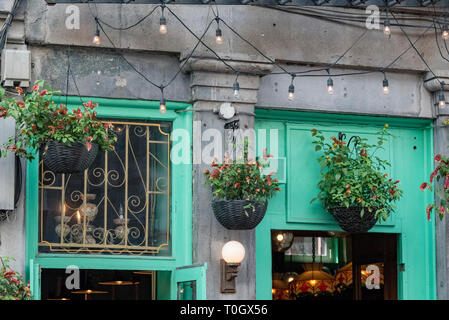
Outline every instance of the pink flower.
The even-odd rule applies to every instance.
[[[438,166],[437,167],[431,174],[430,177],[430,183],[434,182],[433,181],[433,177],[434,179],[440,169],[442,167]]]
[[[435,162],[440,162],[441,160],[441,155],[439,154],[437,154],[434,159]]]
[[[427,188],[427,183],[425,182],[423,182],[420,187],[421,192],[422,191],[425,190],[426,186]]]
[[[440,214],[444,214],[445,212],[445,210],[443,206],[439,206],[439,208],[438,209]]]
[[[377,195],[375,195],[371,198],[373,199],[377,199]]]

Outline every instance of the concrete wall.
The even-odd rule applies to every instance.
[[[381,92],[383,76],[379,71],[368,75],[334,77],[335,94],[329,97],[326,90],[326,78],[295,78],[296,98],[292,103],[286,99],[290,77],[285,75],[267,75],[261,78],[253,77],[241,80],[242,98],[234,101],[231,92],[234,78],[222,64],[210,59],[211,53],[201,44],[196,51],[196,63],[187,66],[165,93],[167,100],[191,102],[202,112],[195,112],[194,119],[202,122],[203,128],[195,133],[194,153],[202,149],[198,138],[206,128],[223,129],[224,122],[211,110],[227,100],[235,102],[240,110],[250,112],[239,116],[242,125],[254,126],[254,119],[250,114],[255,107],[292,109],[363,114],[431,118],[435,116],[431,93],[424,88],[423,79],[426,68],[413,50],[409,50],[387,73],[390,84],[390,95],[386,96]],[[70,45],[71,65],[81,96],[152,100],[160,100],[160,90],[147,83],[124,62],[103,35],[100,48],[92,46],[95,23],[87,4],[78,4],[80,19],[80,30],[68,30],[65,26],[67,5],[46,6],[45,0],[29,0],[24,2],[21,13],[25,18],[24,26],[28,48],[32,53],[32,79],[45,79],[54,88],[66,92],[67,50]],[[288,70],[299,71],[311,66],[322,66],[333,62],[365,31],[364,27],[312,18],[253,6],[219,6],[220,16],[271,58],[283,63]],[[207,165],[194,165],[193,178],[194,197],[193,202],[193,262],[208,262],[208,299],[255,299],[255,245],[254,232],[241,231],[231,232],[223,229],[213,217],[210,206],[210,191],[203,186],[203,172]],[[196,41],[168,11],[168,34],[163,36],[158,33],[160,10],[135,29],[120,32],[104,28],[120,51],[147,76],[157,83],[165,82],[176,72],[182,59],[191,51]],[[377,70],[387,65],[408,47],[408,40],[394,27],[392,37],[387,40],[381,31],[371,30],[330,72]],[[204,41],[234,65],[247,70],[279,71],[222,25],[224,44],[218,47],[214,42],[215,27],[214,23]],[[229,240],[240,240],[247,248],[247,256],[239,272],[236,295],[220,295],[220,276],[219,261],[223,244]],[[128,26],[151,10],[151,5],[98,5],[100,18],[116,26]],[[196,34],[201,34],[213,15],[210,6],[169,5]],[[16,253],[20,261],[23,245],[23,214],[19,213],[14,229],[0,225],[3,243],[0,249]],[[416,44],[434,70],[447,70],[446,62],[439,57],[432,33],[432,31]],[[72,79],[69,80],[69,95],[78,94]],[[446,138],[438,140],[439,149],[447,148]],[[440,228],[439,242],[446,241],[446,232]],[[447,273],[446,264],[440,264],[440,275]],[[447,282],[442,280],[440,292],[447,291]],[[421,31],[407,30],[413,39]],[[444,248],[440,255],[446,257]],[[5,233],[10,240],[4,240]]]

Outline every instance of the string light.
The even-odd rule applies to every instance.
[[[441,89],[439,93],[439,106],[440,108],[444,108],[446,107],[446,103],[445,96],[443,91],[445,83],[443,82],[441,82]]]
[[[291,83],[288,89],[288,100],[293,101],[294,99],[294,94],[295,88],[293,83],[295,76],[293,73],[292,76]]]
[[[284,235],[281,233],[279,233],[276,237],[276,238],[278,242],[282,242],[284,239]]]
[[[96,29],[93,40],[93,44],[98,45],[100,45],[101,42],[100,37],[100,30],[98,24],[98,23],[97,21],[96,28]]]
[[[235,97],[239,97],[239,91],[240,87],[238,82],[237,79],[236,80],[233,85],[234,95]]]
[[[222,31],[219,26],[219,20],[221,19],[217,16],[215,19],[217,23],[216,36],[216,43],[220,45],[223,42]]]
[[[160,21],[160,25],[159,32],[164,35],[167,33],[167,21],[164,15],[165,4],[164,6],[164,3],[161,7],[162,15],[161,13]]]
[[[449,30],[447,24],[444,24],[442,28],[442,38],[445,40],[449,39]]]
[[[159,111],[161,114],[165,114],[167,112],[166,105],[166,101],[164,97],[164,92],[163,94],[164,87],[162,86],[160,86],[161,93],[161,97]]]
[[[383,71],[384,76],[383,85],[382,83],[383,88],[383,90],[382,88],[384,94],[389,94],[389,83],[384,72]]]
[[[326,70],[329,75],[329,77],[327,81],[327,89],[329,94],[332,95],[334,91],[333,86],[333,81],[330,75],[329,69],[326,69]]]
[[[384,21],[384,33],[386,36],[390,36],[391,35],[391,31],[390,22],[388,18]]]

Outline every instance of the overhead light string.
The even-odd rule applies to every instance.
[[[326,70],[329,76],[328,80],[327,81],[327,89],[329,94],[332,95],[334,93],[333,82],[332,77],[331,77],[329,68],[326,69]]]
[[[296,74],[291,74],[291,83],[288,89],[288,100],[293,101],[294,99],[294,95],[295,89],[294,84],[294,80],[296,76]]]
[[[383,73],[384,79],[382,83],[382,89],[383,93],[387,95],[388,93],[389,95],[389,83],[384,70],[380,71]]]
[[[441,108],[445,108],[446,106],[446,102],[444,92],[444,88],[445,82],[443,81],[441,81],[441,89],[439,93],[439,107]]]
[[[166,101],[164,95],[164,86],[160,85],[162,86],[159,87],[161,92],[161,97],[159,111],[161,114],[165,114],[167,111],[166,105]]]
[[[95,31],[93,40],[93,44],[98,45],[102,44],[101,43],[100,34],[99,22],[97,17],[95,17],[96,29]]]
[[[241,73],[237,72],[235,81],[233,85],[234,97],[238,98],[240,94],[240,86],[238,80],[239,74]]]
[[[167,34],[167,21],[164,15],[165,3],[162,3],[161,8],[161,12],[160,23],[159,32],[164,35]]]
[[[216,43],[220,45],[221,43],[222,45],[223,40],[222,31],[219,26],[220,17],[216,16],[215,21],[217,22],[216,37]]]
[[[388,4],[386,4],[386,16],[384,22],[384,34],[389,37],[390,37],[391,33],[391,27],[389,18],[388,14],[389,10],[388,8]]]

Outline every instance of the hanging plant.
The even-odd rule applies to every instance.
[[[325,209],[333,215],[343,230],[350,232],[364,232],[372,228],[377,221],[386,221],[395,208],[394,203],[399,200],[403,191],[398,187],[399,181],[391,178],[384,172],[391,163],[376,156],[376,152],[382,148],[389,135],[387,123],[382,130],[377,133],[377,144],[372,145],[367,143],[367,139],[363,139],[359,137],[352,137],[348,144],[344,141],[345,134],[340,134],[339,138],[331,137],[328,143],[322,133],[316,129],[312,129],[312,135],[315,139],[314,143],[316,151],[322,152],[322,156],[317,159],[321,166],[321,179],[318,185],[320,191],[317,197],[310,202],[320,199]],[[354,138],[353,146],[349,145]]]
[[[223,163],[212,162],[212,170],[207,170],[204,172],[206,176],[206,184],[211,186],[214,199],[212,203],[212,207],[217,220],[225,227],[232,230],[253,229],[260,223],[265,214],[268,200],[280,189],[278,185],[279,180],[271,178],[276,172],[272,172],[266,175],[262,173],[263,168],[268,167],[268,158],[273,157],[266,154],[265,148],[263,158],[258,161],[248,158],[248,150],[247,152],[248,141],[245,139],[244,158],[239,160],[233,160],[226,156]]]
[[[59,93],[47,87],[42,89],[45,81],[37,81],[30,94],[25,94],[21,88],[16,88],[23,101],[19,101],[5,96],[5,90],[0,87],[0,118],[13,118],[16,122],[16,135],[9,138],[0,149],[1,156],[6,156],[9,151],[22,158],[33,160],[38,150],[42,151],[42,156],[45,163],[51,170],[57,173],[74,173],[81,172],[88,168],[95,158],[98,149],[105,151],[113,150],[113,145],[117,140],[110,124],[103,124],[96,119],[95,105],[90,101],[71,111],[63,104],[58,105],[53,100],[53,95]]]
[[[426,209],[427,217],[429,222],[432,210],[435,209],[439,216],[441,221],[443,218],[445,213],[449,212],[449,158],[437,154],[434,159],[436,167],[434,171],[430,175],[430,183],[424,182],[420,185],[420,190],[423,191],[427,189],[433,191],[432,184],[435,184],[436,193],[440,200],[439,204],[435,203],[428,205]],[[440,180],[444,182],[441,185]]]

